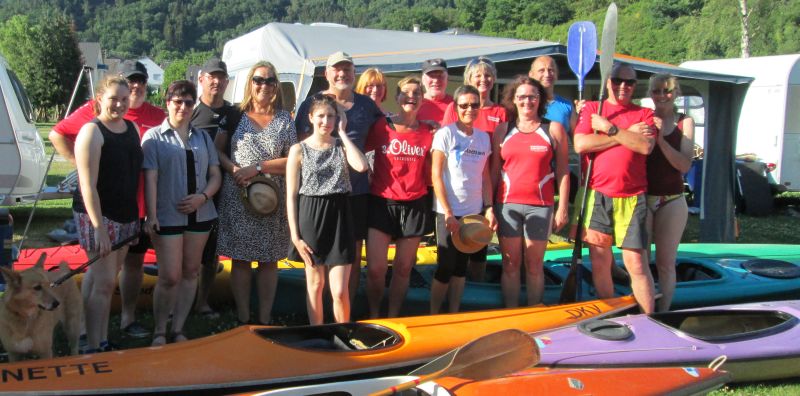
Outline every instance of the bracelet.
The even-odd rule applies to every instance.
[[[205,198],[206,203],[209,199],[209,197],[205,192],[201,192],[201,193]]]

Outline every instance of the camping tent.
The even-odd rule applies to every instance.
[[[430,58],[445,58],[452,76],[462,69],[469,60],[481,55],[488,56],[497,64],[499,78],[527,72],[532,58],[542,55],[552,55],[560,65],[560,83],[575,84],[566,63],[566,47],[559,43],[466,35],[443,34],[351,28],[341,26],[271,23],[225,43],[222,59],[227,63],[231,81],[225,98],[235,102],[241,100],[248,69],[259,60],[268,60],[275,65],[282,83],[292,84],[294,101],[300,102],[311,90],[315,78],[322,75],[327,56],[335,51],[342,50],[352,55],[357,71],[370,67],[377,67],[386,72],[415,72],[420,70],[423,61]],[[640,79],[657,72],[669,72],[681,78],[681,82],[693,88],[705,99],[706,115],[705,139],[706,143],[701,204],[701,241],[724,242],[733,240],[734,206],[733,197],[735,128],[744,95],[751,78],[725,75],[679,68],[668,64],[618,55],[618,60],[630,63],[640,74]],[[595,66],[587,78],[587,85],[599,85],[599,71]]]

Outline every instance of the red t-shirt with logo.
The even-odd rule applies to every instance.
[[[488,133],[491,137],[499,124],[507,122],[508,120],[505,108],[497,104],[492,104],[491,106],[479,108],[478,118],[474,121],[472,126]],[[452,124],[458,120],[458,116],[455,107],[455,102],[448,105],[443,118],[442,126]]]
[[[505,137],[500,150],[500,154],[503,162],[496,200],[503,203],[512,203],[529,205],[548,206],[554,205],[555,181],[555,175],[551,165],[554,154],[553,146],[548,134],[540,127],[534,132],[522,133],[515,126]]]
[[[430,99],[424,98],[417,114],[417,119],[423,121],[434,121],[441,126],[445,125],[443,122],[445,112],[449,104],[454,101],[451,95],[446,95],[441,100],[437,99]]]
[[[430,160],[430,152],[434,134],[428,124],[420,123],[417,131],[399,132],[390,127],[386,118],[379,118],[372,127],[366,141],[365,152],[375,150],[374,171],[370,187],[371,194],[389,199],[400,201],[408,201],[421,198],[428,193],[425,172],[431,168],[426,165]]]
[[[90,100],[54,126],[53,130],[74,143],[80,130],[85,124],[95,118],[93,111],[94,100]],[[139,127],[140,139],[148,129],[160,125],[166,117],[165,112],[160,108],[146,102],[136,109],[130,108],[123,118],[133,122]],[[143,218],[146,213],[144,199],[144,181],[142,176],[139,181],[139,186],[137,194],[137,200],[139,208],[139,215]]]
[[[647,188],[646,162],[647,156],[633,151],[621,145],[616,146],[594,153],[594,163],[590,181],[590,188],[611,197],[631,197],[646,192]],[[623,105],[613,104],[606,100],[603,106],[601,115],[606,118],[620,129],[626,129],[639,122],[646,122],[654,131],[656,130],[653,119],[653,111],[634,104]],[[597,113],[599,102],[588,102],[581,112],[574,134],[592,134],[591,115]]]

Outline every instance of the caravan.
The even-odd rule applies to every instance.
[[[786,55],[684,62],[681,67],[712,72],[753,77],[754,79],[747,91],[739,118],[738,129],[736,140],[736,155],[753,154],[774,169],[770,174],[774,182],[788,190],[800,191],[800,54]]]
[[[47,164],[43,142],[34,123],[32,107],[22,85],[4,58],[0,54],[0,205],[11,205],[29,199],[35,198],[41,188],[42,182],[46,175]]]

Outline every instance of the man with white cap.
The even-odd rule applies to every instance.
[[[338,106],[344,110],[346,118],[347,135],[358,148],[363,151],[367,135],[372,126],[378,118],[385,116],[373,100],[366,96],[354,92],[355,78],[355,67],[351,56],[345,52],[339,51],[330,55],[327,60],[325,70],[325,77],[328,83],[328,88],[321,93],[334,96]],[[349,289],[352,302],[358,287],[360,275],[360,266],[363,241],[367,235],[366,210],[353,210],[353,226],[356,242],[356,255],[349,281]],[[368,197],[370,192],[368,174],[355,172],[351,170],[350,175],[352,190],[350,202],[352,208],[366,208],[368,204]],[[311,129],[308,113],[311,100],[310,95],[298,108],[295,118],[295,123],[298,135],[298,141],[310,135]]]
[[[120,291],[122,303],[120,325],[124,333],[134,338],[143,338],[149,336],[150,332],[135,320],[135,309],[142,283],[144,254],[151,245],[146,233],[142,232],[138,244],[130,247],[120,275]],[[144,65],[140,62],[132,60],[127,60],[120,65],[119,74],[126,78],[130,89],[129,108],[123,119],[136,123],[142,135],[150,128],[160,125],[167,115],[161,108],[146,102],[148,73]],[[56,124],[49,134],[49,138],[57,152],[66,159],[75,165],[74,148],[75,140],[81,127],[95,117],[93,110],[94,99],[91,99],[63,120]],[[142,222],[145,215],[143,191],[143,182],[139,182],[140,188],[138,193],[139,211]],[[89,287],[82,287],[82,290],[89,290]]]

